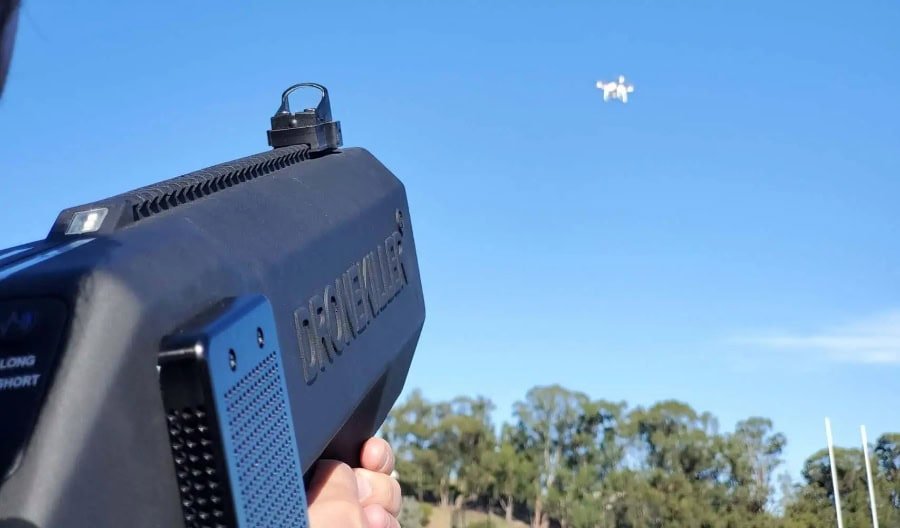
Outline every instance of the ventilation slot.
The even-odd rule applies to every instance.
[[[195,201],[220,191],[282,169],[308,158],[308,145],[289,146],[261,154],[218,165],[133,191],[124,195],[132,209],[133,219],[136,222],[175,207]]]

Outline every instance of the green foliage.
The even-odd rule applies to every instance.
[[[728,476],[734,493],[740,495],[743,503],[749,508],[749,513],[759,513],[764,511],[773,492],[771,480],[774,472],[781,463],[780,455],[787,442],[786,437],[780,433],[773,433],[771,420],[758,417],[752,417],[737,424],[734,434],[726,436],[723,452],[728,464]]]
[[[412,497],[403,497],[400,513],[398,517],[399,524],[404,528],[425,528],[427,525],[427,520],[422,507],[419,502]]]
[[[890,433],[882,435],[877,441],[874,452],[877,460],[878,467],[886,482],[885,486],[888,494],[890,503],[895,509],[900,509],[900,433]]]
[[[432,505],[428,503],[419,503],[421,511],[421,522],[422,526],[428,526],[430,522],[432,514],[434,509]],[[401,523],[401,526],[405,528],[407,526]]]
[[[428,402],[418,390],[394,409],[382,432],[395,449],[399,476],[404,492],[417,497],[416,514],[424,527],[430,516],[430,501],[453,507],[455,524],[466,526],[464,508],[476,508],[544,527],[577,528],[659,528],[677,526],[693,528],[815,528],[834,525],[833,492],[827,451],[815,452],[804,465],[801,483],[795,484],[784,474],[777,477],[787,440],[767,418],[751,417],[737,423],[733,431],[720,431],[716,418],[677,401],[663,401],[646,408],[592,399],[588,395],[556,385],[532,388],[515,406],[513,422],[496,429],[491,420],[492,404],[488,399],[463,397],[444,402]],[[900,527],[900,432],[881,435],[871,449],[880,525]],[[864,468],[861,450],[835,449],[846,528],[871,526]],[[470,528],[489,525],[484,522],[467,524]]]
[[[802,474],[805,482],[796,492],[794,500],[788,506],[785,515],[788,521],[785,528],[799,528],[833,523],[835,518],[834,509],[834,487],[831,475],[831,465],[827,450],[823,449],[815,453],[805,462]],[[838,489],[841,501],[844,524],[847,528],[871,526],[871,517],[863,454],[860,449],[849,449],[835,448],[835,459],[838,478]],[[892,502],[892,486],[883,467],[879,467],[876,473],[879,478],[874,479],[876,500],[880,525],[885,526],[900,526],[900,510]]]
[[[467,524],[467,528],[499,528],[497,524],[488,519],[477,521]]]

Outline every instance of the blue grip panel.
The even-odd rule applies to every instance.
[[[209,346],[209,367],[219,423],[239,528],[307,528],[306,499],[299,456],[282,365],[271,306],[264,298],[254,297],[248,300],[241,299],[210,337]]]
[[[293,446],[294,436],[283,387],[284,383],[277,354],[273,351],[245,377],[225,393],[227,425],[235,450],[232,454],[239,491],[245,521],[240,525],[252,528],[275,527],[305,528],[307,524],[304,509],[305,497]]]

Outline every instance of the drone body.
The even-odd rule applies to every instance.
[[[628,94],[634,92],[634,86],[625,82],[625,77],[620,75],[617,81],[612,81],[608,82],[602,81],[597,81],[596,86],[599,89],[603,90],[603,97],[604,101],[619,100],[624,103],[628,103]]]

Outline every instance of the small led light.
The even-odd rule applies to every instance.
[[[76,235],[95,232],[99,230],[108,213],[108,208],[98,208],[75,213],[66,232],[67,235]]]

